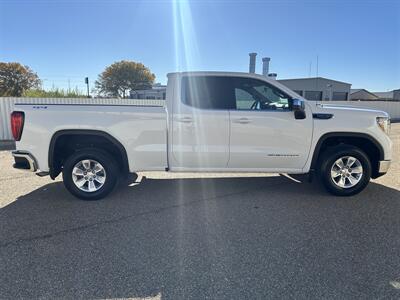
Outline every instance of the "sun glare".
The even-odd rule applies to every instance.
[[[175,67],[176,71],[180,71],[193,70],[194,66],[199,63],[199,58],[197,45],[196,34],[192,17],[192,13],[189,1],[187,0],[174,0],[172,3],[173,14],[174,30],[175,63]]]

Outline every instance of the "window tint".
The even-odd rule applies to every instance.
[[[290,97],[278,89],[274,87],[263,81],[250,78],[234,78],[233,81],[235,94],[236,106],[236,110],[281,110],[279,111],[289,110],[289,103]]]
[[[235,106],[231,81],[231,77],[213,76],[191,76],[182,78],[182,102],[190,106],[203,109],[231,109]]]
[[[253,106],[254,100],[254,99],[252,95],[246,91],[242,89],[238,88],[235,88],[236,108],[236,109],[241,110],[251,109],[252,104]]]

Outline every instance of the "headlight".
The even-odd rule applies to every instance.
[[[389,134],[391,124],[390,119],[389,117],[377,117],[376,119],[377,123],[382,130],[387,134]]]

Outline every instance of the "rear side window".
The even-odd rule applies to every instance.
[[[232,86],[231,78],[220,76],[190,76],[182,78],[182,102],[187,105],[190,106],[203,109],[235,109],[235,98]]]

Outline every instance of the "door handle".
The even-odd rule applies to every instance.
[[[234,123],[245,124],[247,124],[251,122],[248,118],[240,118],[235,120],[234,119]]]
[[[177,121],[183,123],[193,123],[193,119],[190,117],[184,117],[182,118],[178,118]]]

